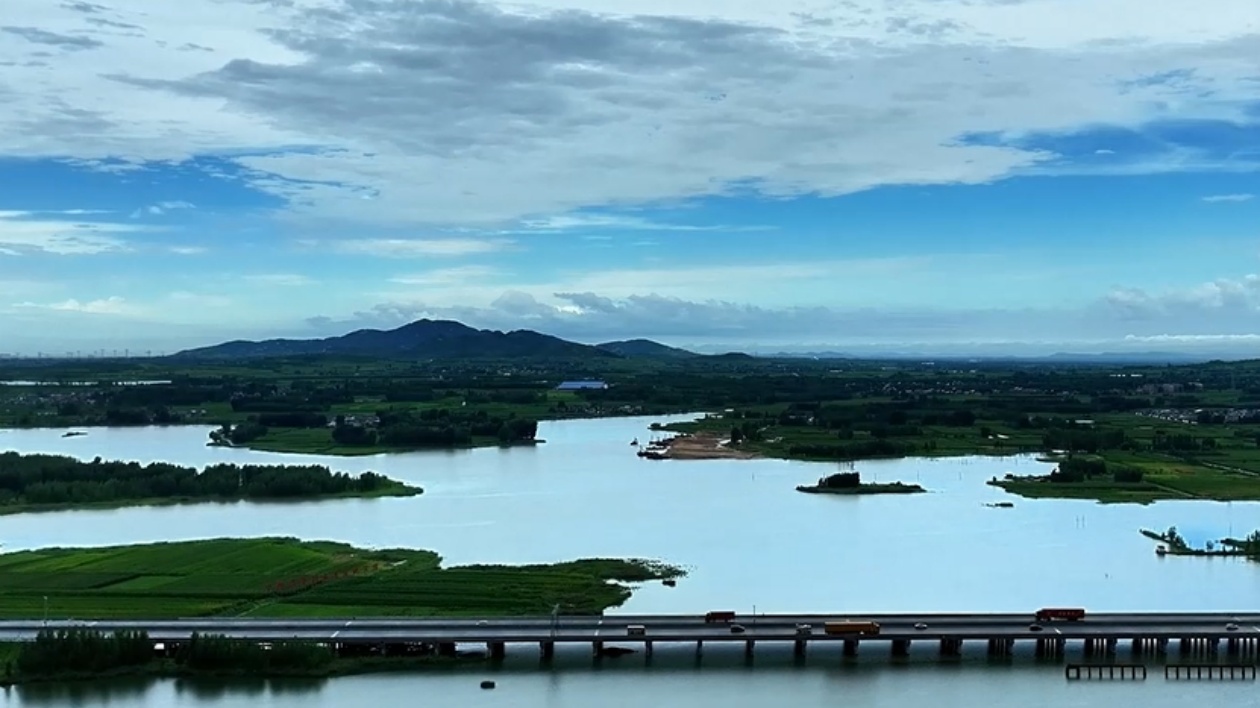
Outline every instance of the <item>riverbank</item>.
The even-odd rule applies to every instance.
[[[293,617],[451,616],[548,614],[558,603],[565,614],[597,614],[628,601],[634,583],[682,577],[682,569],[648,560],[588,559],[542,565],[481,565],[444,568],[437,552],[405,549],[367,550],[340,543],[277,538],[225,539],[93,548],[51,549],[0,554],[0,618],[73,617],[77,619],[206,617],[211,616]]]

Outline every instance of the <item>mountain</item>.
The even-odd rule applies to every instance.
[[[608,342],[595,345],[599,349],[627,358],[645,358],[672,359],[693,358],[701,355],[683,349],[669,346],[647,339],[634,339],[628,340]]]
[[[455,321],[422,319],[391,330],[363,329],[341,336],[310,340],[276,339],[261,341],[235,341],[176,353],[171,357],[186,359],[249,359],[276,357],[320,355],[347,355],[381,357],[448,358],[574,358],[618,358],[617,354],[592,346],[580,344],[530,330],[500,331],[476,329]]]

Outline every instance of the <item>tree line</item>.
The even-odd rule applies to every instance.
[[[101,674],[151,664],[156,658],[152,639],[144,631],[117,631],[107,634],[94,630],[76,628],[55,630],[41,630],[33,641],[22,643],[15,660],[4,668],[10,679],[17,673],[29,676],[54,676],[64,674]],[[306,642],[278,642],[265,645],[252,641],[194,633],[188,642],[180,644],[173,657],[174,663],[194,671],[214,673],[239,673],[263,675],[274,673],[318,671],[329,666],[335,658],[330,646]]]
[[[200,470],[161,462],[142,465],[136,462],[103,461],[99,456],[89,463],[63,456],[0,452],[0,505],[87,503],[183,498],[198,499],[282,499],[369,492],[391,484],[391,480],[372,471],[356,476],[333,472],[323,465],[290,465],[280,466],[215,464]]]

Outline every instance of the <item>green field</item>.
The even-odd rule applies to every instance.
[[[345,544],[269,538],[265,539],[225,539],[89,549],[52,549],[0,554],[0,618],[28,618],[47,617],[85,619],[208,616],[303,617],[340,616],[449,616],[547,614],[558,603],[567,614],[594,614],[623,603],[632,591],[624,584],[679,576],[678,569],[645,561],[601,559],[532,566],[475,566],[442,568],[438,554],[421,550],[362,550]]]

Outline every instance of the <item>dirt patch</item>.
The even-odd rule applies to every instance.
[[[709,433],[700,433],[693,435],[680,435],[665,441],[664,447],[657,449],[663,459],[687,459],[691,460],[714,459],[753,459],[759,457],[756,453],[731,447],[725,444],[726,440],[720,435]]]

